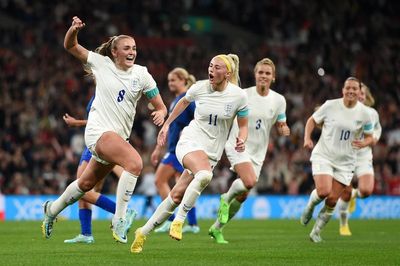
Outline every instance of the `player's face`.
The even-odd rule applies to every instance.
[[[270,65],[262,64],[258,66],[255,73],[255,77],[256,85],[257,87],[270,88],[272,82],[275,77],[275,72],[274,74],[273,69]]]
[[[168,85],[171,92],[179,92],[180,89],[184,88],[185,84],[185,81],[181,79],[174,73],[170,73],[169,75],[168,73]]]
[[[227,67],[224,61],[218,57],[214,57],[211,61],[208,68],[209,79],[210,83],[213,87],[214,88],[221,86],[227,79],[229,74],[228,73]]]
[[[345,83],[343,88],[342,91],[344,99],[348,101],[357,101],[359,96],[360,92],[359,82],[354,80],[347,80]]]
[[[116,66],[121,69],[126,70],[133,66],[137,54],[136,45],[136,44],[133,38],[131,38],[125,37],[127,38],[122,38],[118,39],[114,49],[113,48],[112,54],[113,54]]]
[[[366,94],[365,87],[361,87],[360,94],[359,92],[358,100],[362,103],[364,103],[366,99]]]

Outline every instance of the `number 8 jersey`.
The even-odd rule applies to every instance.
[[[372,118],[370,117],[370,113],[365,105],[359,102],[354,107],[349,108],[344,105],[343,98],[326,101],[312,116],[317,124],[323,124],[322,132],[317,144],[314,148],[310,160],[315,161],[326,162],[340,169],[353,171],[357,155],[357,149],[353,148],[352,141],[356,139],[361,139],[364,133],[369,134],[373,134]]]

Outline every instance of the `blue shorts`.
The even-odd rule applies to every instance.
[[[79,163],[80,166],[83,161],[89,162],[92,156],[92,154],[86,146],[85,149],[82,153]]]
[[[177,172],[182,173],[184,170],[183,166],[180,164],[175,154],[173,153],[169,153],[169,152],[165,154],[161,162],[162,163],[168,165],[169,165],[177,171]]]

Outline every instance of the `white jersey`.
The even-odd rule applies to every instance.
[[[85,140],[88,147],[94,145],[102,134],[107,131],[114,131],[124,139],[128,139],[130,135],[136,111],[136,105],[143,92],[150,98],[158,93],[156,83],[145,67],[136,64],[127,71],[118,70],[110,58],[90,51],[88,55],[87,65],[91,70],[95,78],[96,84],[95,98],[88,116],[88,120],[85,131]]]
[[[373,125],[373,137],[378,140],[379,140],[380,136],[381,136],[382,128],[380,124],[378,112],[373,108],[367,106],[368,110],[369,110]],[[360,149],[357,153],[357,163],[359,163],[372,160],[372,150],[371,146],[367,146],[367,147]]]
[[[323,124],[321,135],[317,143],[312,152],[311,159],[312,162],[326,162],[341,170],[350,171],[354,171],[357,154],[357,149],[352,147],[352,141],[361,137],[363,133],[368,134],[372,134],[373,130],[372,121],[369,110],[366,106],[359,102],[352,108],[348,108],[344,105],[343,98],[338,98],[340,99],[329,100],[324,103],[312,116],[317,124]]]
[[[262,166],[265,158],[268,147],[271,127],[278,121],[281,122],[286,122],[286,102],[284,97],[280,94],[270,89],[267,96],[261,96],[257,91],[255,86],[245,89],[248,96],[249,105],[248,128],[248,137],[246,143],[246,147],[244,152],[240,153],[235,150],[236,143],[236,139],[239,129],[236,119],[229,136],[229,139],[225,146],[225,151],[232,166],[238,163],[246,161],[246,160],[240,158],[248,157],[255,166]],[[254,167],[257,169],[260,167]]]
[[[193,119],[188,126],[183,129],[179,142],[195,142],[197,146],[206,152],[210,160],[218,161],[223,153],[224,146],[227,140],[229,132],[232,126],[233,121],[236,116],[247,116],[248,111],[247,106],[247,94],[239,87],[229,82],[227,86],[223,91],[214,91],[211,86],[208,80],[204,80],[197,82],[191,86],[184,97],[189,102],[195,101],[196,107]],[[178,150],[180,146],[178,142],[177,149],[177,155],[184,153]],[[190,152],[190,146],[187,151]]]

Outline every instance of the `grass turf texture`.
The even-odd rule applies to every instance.
[[[41,236],[40,222],[0,222],[0,265],[145,265],[400,265],[400,220],[352,220],[350,224],[353,236],[349,237],[341,237],[338,233],[338,221],[333,219],[322,233],[324,243],[316,244],[309,241],[308,235],[313,225],[313,221],[306,227],[301,226],[297,220],[234,220],[224,231],[224,236],[230,243],[226,245],[218,245],[209,237],[207,233],[212,221],[200,221],[201,232],[197,234],[185,234],[180,242],[170,239],[167,234],[149,234],[142,254],[130,254],[130,246],[134,237],[134,232],[137,227],[143,225],[144,221],[136,221],[129,235],[128,244],[119,244],[113,241],[108,221],[97,221],[93,222],[94,244],[63,244],[64,239],[75,237],[79,232],[79,223],[75,221],[60,221],[55,224],[52,239],[46,240]]]

